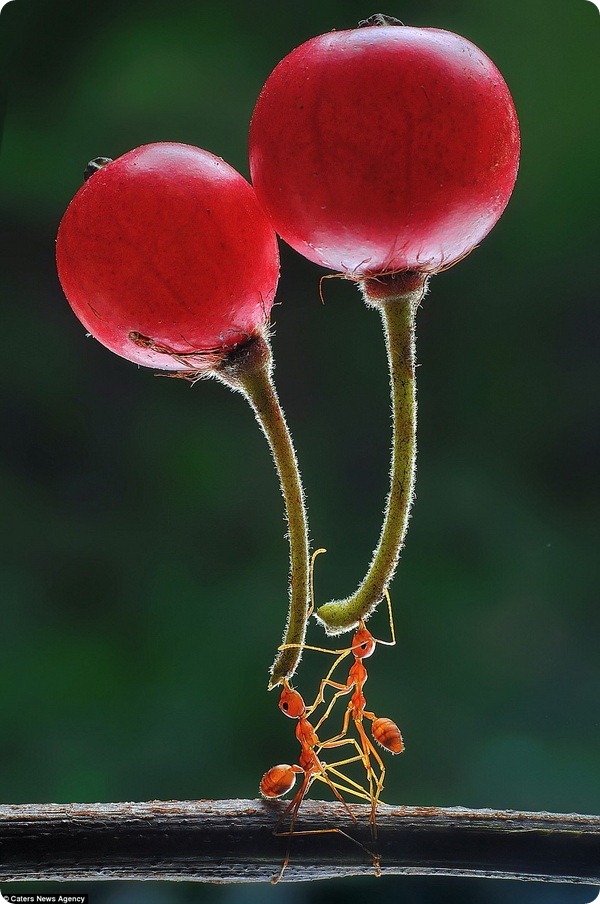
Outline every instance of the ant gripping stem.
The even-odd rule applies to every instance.
[[[332,687],[336,691],[315,728],[316,732],[329,716],[337,700],[341,697],[352,693],[345,712],[342,730],[327,742],[329,746],[335,746],[354,739],[347,738],[351,719],[361,743],[356,745],[361,754],[360,758],[365,768],[369,785],[369,797],[371,804],[371,814],[370,819],[373,835],[376,836],[376,810],[384,785],[386,770],[384,762],[365,731],[363,722],[365,718],[372,722],[371,732],[375,741],[390,752],[396,754],[403,751],[404,745],[400,730],[390,718],[378,718],[375,713],[365,710],[366,702],[364,687],[369,675],[363,661],[372,655],[377,644],[395,645],[396,641],[391,600],[386,590],[390,623],[391,641],[375,639],[362,620],[353,638],[352,647],[340,650],[329,650],[319,647],[305,646],[306,649],[329,653],[338,656],[322,681],[315,701],[308,709],[309,716],[324,700],[325,687]],[[354,660],[345,683],[334,681],[332,677],[339,664],[352,653]],[[371,760],[375,761],[379,774],[375,770]]]

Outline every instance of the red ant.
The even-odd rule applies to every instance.
[[[369,798],[371,802],[371,814],[370,819],[373,835],[376,836],[376,809],[384,784],[386,769],[382,759],[364,730],[363,719],[367,718],[372,722],[371,731],[376,742],[391,753],[398,754],[404,750],[404,743],[398,726],[389,718],[379,718],[372,712],[365,710],[366,700],[363,689],[369,675],[363,660],[372,655],[377,644],[394,646],[396,642],[391,601],[389,594],[386,589],[385,594],[388,604],[391,638],[390,642],[376,639],[361,620],[355,633],[350,647],[342,650],[329,650],[325,648],[304,645],[304,649],[330,653],[338,657],[321,683],[319,691],[314,703],[308,710],[308,716],[324,701],[324,689],[328,686],[337,689],[325,712],[314,728],[316,732],[329,716],[338,698],[353,692],[347,707],[341,732],[328,741],[328,746],[342,745],[343,739],[352,743],[347,737],[351,717],[360,739],[360,747],[355,743],[361,754],[360,758],[365,768],[369,783]],[[332,675],[340,663],[351,653],[354,659],[345,684],[332,680]],[[376,774],[371,762],[372,756],[379,767],[379,778]],[[317,550],[312,557],[312,566],[317,555],[326,550]],[[312,573],[311,569],[311,592],[312,588]],[[311,601],[311,613],[314,606]]]
[[[362,753],[353,739],[339,737],[325,742],[320,742],[315,729],[308,719],[307,709],[301,695],[284,680],[278,707],[289,717],[297,719],[296,736],[301,746],[299,765],[280,764],[271,768],[263,777],[260,784],[261,795],[268,798],[281,797],[293,788],[298,774],[303,775],[301,785],[275,827],[274,834],[290,836],[284,861],[279,873],[272,881],[276,883],[281,879],[290,859],[291,839],[294,834],[337,833],[343,835],[364,849],[372,858],[377,876],[380,872],[378,857],[341,829],[335,828],[295,833],[294,828],[300,806],[312,784],[317,779],[327,784],[355,822],[356,818],[340,793],[342,791],[366,800],[372,799],[362,787],[339,771],[340,766],[363,760]],[[321,761],[319,754],[322,749],[341,746],[354,743],[359,754],[329,765]],[[283,832],[278,831],[289,814],[290,818],[289,831]],[[333,781],[328,773],[333,774],[338,781]],[[345,781],[347,785],[340,784],[340,780]],[[325,720],[321,718],[319,725]]]

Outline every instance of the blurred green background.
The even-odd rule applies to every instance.
[[[247,176],[247,128],[257,94],[271,69],[294,46],[323,31],[351,27],[375,10],[356,0],[208,4],[183,0],[15,1],[2,10],[0,26],[8,101],[1,153],[2,304],[0,633],[3,674],[0,695],[0,799],[5,802],[254,797],[263,771],[297,756],[293,727],[266,692],[267,672],[286,619],[288,559],[280,494],[264,439],[242,399],[215,382],[193,386],[153,377],[88,340],[60,292],[53,257],[56,228],[89,159],[161,140],[188,142],[221,155]],[[598,330],[598,12],[588,0],[405,0],[384,10],[408,24],[446,28],[473,40],[496,62],[511,88],[522,125],[522,163],[514,197],[500,222],[476,253],[434,281],[418,320],[419,432],[417,499],[393,595],[399,643],[370,660],[369,702],[401,725],[408,751],[390,765],[385,799],[396,803],[600,812],[599,711],[600,688],[597,525],[598,369],[594,332]],[[347,593],[360,580],[378,533],[387,481],[390,412],[381,326],[348,282],[327,280],[323,307],[317,289],[322,270],[282,247],[282,275],[275,317],[276,381],[297,445],[308,497],[313,543],[329,547],[317,568],[318,600]],[[590,901],[590,890],[573,887],[402,878],[283,886],[89,885],[92,904],[285,901],[532,902]],[[307,653],[297,686],[312,697],[327,657]],[[311,642],[324,642],[315,625]]]

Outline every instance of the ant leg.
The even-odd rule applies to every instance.
[[[321,766],[321,775],[325,781],[329,786],[337,798],[343,805],[355,823],[357,820],[346,802],[341,796],[335,783],[330,779],[325,770],[325,767]],[[373,858],[372,860],[376,875],[379,876],[381,872],[379,855],[375,854],[367,849],[360,842],[356,842]]]
[[[326,771],[331,771],[336,774],[336,767],[355,762],[361,762],[366,770],[368,767],[365,761],[365,756],[356,739],[352,738],[339,739],[334,738],[319,746],[319,756],[322,749],[331,749],[350,744],[356,751],[356,755],[350,758],[330,764],[324,764]],[[343,775],[343,779],[361,791],[363,797],[368,793],[365,788],[347,776]]]
[[[390,641],[385,641],[377,639],[376,643],[383,645],[393,646],[396,645],[396,639],[392,606],[391,598],[387,588],[384,592],[387,601],[389,620],[391,639]]]
[[[335,742],[345,738],[348,732],[351,710],[348,708],[345,713],[341,732],[324,742],[319,742],[319,748],[335,746]],[[326,717],[322,717],[315,729],[319,727]],[[331,708],[330,704],[326,715],[328,715]],[[333,701],[335,700],[337,695],[334,695]]]
[[[300,648],[303,650],[307,650],[326,653],[334,655],[343,654],[349,654],[353,648],[335,649],[323,648],[318,646],[314,646],[306,644],[294,643],[282,643],[277,649],[281,651],[288,649],[296,649]]]
[[[295,826],[300,806],[314,780],[319,779],[329,786],[338,800],[342,803],[352,819],[356,822],[356,818],[339,792],[338,787],[350,793],[355,794],[351,789],[346,789],[331,780],[325,771],[326,766],[321,766],[321,771],[310,775],[306,773],[302,785],[285,811],[274,830],[273,834],[279,837],[288,837],[288,843],[285,857],[279,873],[270,880],[274,885],[281,880],[290,861],[292,838],[294,834],[321,834],[335,832],[344,836],[359,846],[368,854],[372,861],[376,876],[381,875],[380,859],[379,855],[365,847],[362,843],[353,838],[345,832],[336,828],[295,832]],[[284,832],[279,831],[281,824],[289,814],[291,814],[289,830]],[[300,768],[296,767],[300,772]]]
[[[367,736],[367,741],[370,749],[374,757],[377,762],[380,769],[380,778],[378,784],[378,799],[379,795],[383,789],[386,771],[386,767],[383,760],[379,754],[377,750],[369,738]]]
[[[324,693],[325,687],[330,686],[340,690],[346,690],[347,693],[352,689],[353,685],[344,685],[338,682],[333,681],[331,677],[343,660],[352,652],[352,647],[342,651],[330,651],[323,648],[311,647],[308,649],[324,652],[339,653],[338,657],[333,663],[324,679],[322,679],[317,696],[311,706],[307,707],[307,715],[311,715],[320,703],[324,702]],[[328,716],[323,716],[322,722]],[[330,707],[327,712],[330,713]]]
[[[343,760],[330,763],[324,764],[327,771],[331,771],[335,768],[345,765],[348,765],[353,763],[362,761],[362,753],[347,758]],[[354,782],[356,787],[362,787],[358,783]],[[348,778],[347,781],[353,781]]]
[[[338,782],[345,781],[351,782],[346,775],[334,768],[328,766],[327,768],[330,773],[336,776],[338,781],[333,783],[338,789],[346,794],[349,794],[362,800],[369,802],[370,798],[368,794],[365,790],[357,790],[362,787],[358,784],[356,789],[341,784]]]
[[[362,730],[367,744],[368,744],[370,750],[374,756],[378,764],[383,771],[385,771],[385,766],[383,761],[376,748],[368,737],[364,731],[364,729],[361,724]],[[363,711],[362,715],[372,721],[374,721],[376,717],[374,713],[368,712]]]
[[[273,832],[274,835],[279,834],[279,829],[295,806],[298,798],[302,799],[305,795],[308,789],[305,785],[306,779],[306,774],[305,770],[298,766],[293,766],[292,768],[295,773],[299,774],[303,773],[305,777],[303,780],[302,784],[291,800],[278,821]],[[297,806],[299,807],[299,802]]]
[[[326,764],[327,771],[338,777],[341,781],[345,781],[349,784],[356,785],[356,788],[362,790],[355,790],[352,788],[343,786],[339,784],[335,786],[345,793],[349,794],[371,803],[372,799],[367,789],[363,786],[355,782],[343,773],[335,768],[333,764]],[[363,756],[351,759],[358,762],[363,760]],[[380,803],[384,803],[380,797],[376,800]],[[319,780],[323,780],[318,776],[315,777]]]
[[[296,835],[304,835],[327,834],[335,833],[341,835],[352,842],[357,845],[371,858],[376,877],[381,877],[381,862],[380,855],[370,850],[359,841],[344,831],[338,828],[304,830],[293,833]],[[277,884],[280,880],[289,862],[289,856],[284,866],[278,875],[271,880],[272,884]]]
[[[374,836],[377,837],[376,814],[376,809],[379,798],[383,788],[386,770],[385,766],[380,756],[368,737],[361,722],[355,720],[355,724],[363,745],[363,749],[369,764],[367,771],[369,779],[369,786],[372,794],[371,801],[372,806],[371,815],[371,823]],[[380,770],[380,774],[378,778],[371,764],[371,756],[372,754]],[[376,790],[373,795],[373,785],[375,785]]]
[[[321,764],[320,774],[325,782],[330,788],[338,800],[344,807],[354,822],[358,821],[350,809],[348,805],[337,789],[336,784],[331,780],[327,774],[325,767]]]
[[[319,747],[319,754],[322,749],[329,749],[347,744],[353,745],[357,752],[358,756],[364,767],[369,781],[369,800],[373,803],[373,782],[377,783],[377,778],[372,768],[368,749],[363,740],[363,748],[359,745],[355,738],[347,738],[350,717],[353,711],[348,708],[345,714],[342,732],[338,735],[322,743]],[[365,740],[368,741],[368,739],[365,734]]]
[[[376,804],[380,790],[378,784],[378,780],[372,765],[366,736],[360,722],[355,722],[356,727],[363,743],[364,765],[366,770],[369,786],[369,792],[371,807],[371,811],[369,820],[371,827],[372,837],[377,838],[376,817]]]
[[[327,772],[333,774],[339,779],[346,782],[353,788],[337,786],[342,790],[353,795],[370,802],[371,799],[366,788],[340,771],[339,767],[359,762],[364,763],[364,757],[362,752],[354,740],[358,754],[340,761],[324,764]]]
[[[331,677],[334,672],[342,661],[346,658],[350,651],[348,650],[336,659],[326,676],[321,682],[317,696],[311,706],[307,708],[307,715],[310,716],[319,705],[324,702],[324,693],[325,687],[331,687],[349,692],[354,685],[346,685],[332,680]]]
[[[355,738],[346,738],[342,736],[337,736],[320,744],[318,748],[319,756],[323,749],[331,749],[341,747],[345,745],[351,745],[355,748],[357,755],[352,760],[353,762],[359,760],[364,762],[365,757],[363,751]],[[343,764],[342,762],[331,764],[334,766]]]
[[[313,776],[302,770],[304,773],[304,778],[301,786],[289,805],[278,822],[273,832],[274,836],[289,836],[285,857],[279,873],[270,880],[274,884],[280,881],[290,860],[291,850],[291,841],[294,834],[294,828],[300,806],[313,781]],[[290,826],[288,832],[280,832],[279,829],[286,818],[290,813]]]
[[[370,801],[370,797],[364,787],[355,782],[335,767],[335,764],[324,764],[326,773],[335,775],[338,781],[332,781],[331,784],[340,791],[346,794],[349,794],[362,800]],[[315,776],[316,779],[329,786],[329,782],[318,772]],[[347,763],[361,760],[360,756],[342,762]],[[341,781],[348,782],[348,787],[339,783]]]
[[[315,728],[316,732],[329,716],[337,700],[341,697],[346,695],[352,691],[355,686],[354,684],[348,685],[340,685],[333,682],[327,682],[330,686],[339,688],[330,701],[324,713],[316,724]],[[338,737],[343,736],[344,732]],[[347,709],[347,713],[351,710]]]

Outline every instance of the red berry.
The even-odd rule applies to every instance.
[[[280,235],[304,256],[324,266],[359,277],[403,270],[434,272],[460,259],[477,245],[497,221],[509,200],[518,168],[519,140],[518,122],[511,96],[499,71],[481,50],[465,39],[450,32],[393,25],[371,26],[333,33],[314,38],[291,52],[271,73],[257,102],[250,129],[250,166],[255,189]]]
[[[57,242],[57,262],[60,281],[73,310],[90,333],[112,351],[137,363],[168,370],[204,369],[208,362],[263,330],[272,305],[279,275],[279,259],[275,234],[250,185],[225,161],[203,150],[182,144],[160,143],[139,147],[94,171],[72,200],[60,225]]]

